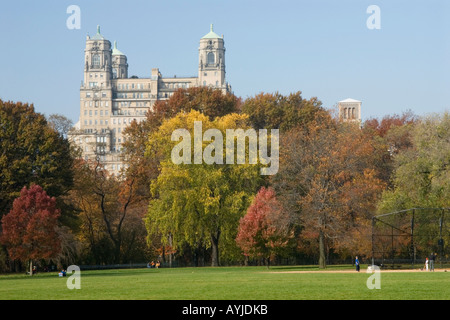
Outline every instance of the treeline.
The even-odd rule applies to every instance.
[[[111,175],[98,160],[83,161],[79,150],[69,144],[67,137],[71,122],[61,115],[44,116],[35,112],[33,105],[0,101],[0,271],[19,271],[33,264],[63,267],[71,264],[84,265],[98,265],[136,263],[161,260],[163,265],[191,266],[264,263],[318,263],[322,268],[331,261],[342,260],[355,256],[370,257],[370,221],[375,214],[417,206],[448,207],[450,190],[450,121],[448,112],[420,119],[410,112],[368,120],[361,124],[343,123],[316,98],[304,99],[299,92],[288,95],[262,93],[244,100],[234,95],[207,88],[179,89],[169,100],[157,101],[144,121],[131,123],[125,130],[124,155],[125,165],[121,177]],[[193,136],[193,121],[202,121],[202,130],[216,129],[225,135],[227,129],[274,129],[279,129],[279,169],[276,175],[262,176],[259,170],[265,163],[225,164],[174,164],[170,154],[178,141],[172,141],[171,136],[175,129],[185,128]],[[217,159],[220,155],[206,140],[201,147]]]

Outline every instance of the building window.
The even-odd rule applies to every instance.
[[[215,62],[215,56],[213,52],[209,52],[207,55],[207,62],[208,66],[210,64],[214,64]]]
[[[100,68],[100,55],[96,54],[94,54],[92,58],[92,60],[93,66],[98,68],[99,66]]]

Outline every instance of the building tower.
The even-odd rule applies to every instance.
[[[124,79],[128,78],[128,68],[127,57],[122,52],[117,49],[117,43],[118,42],[114,41],[114,47],[112,51],[112,78],[115,79]]]
[[[199,72],[198,77],[200,86],[209,86],[221,89],[225,91],[228,91],[228,86],[225,80],[225,50],[223,37],[216,34],[213,30],[213,26],[211,23],[210,32],[200,39],[199,56]]]
[[[89,85],[89,87],[110,87],[111,73],[111,43],[100,34],[100,26],[97,26],[97,34],[92,37],[88,35],[86,40],[85,57],[84,83]]]
[[[354,99],[349,98],[338,102],[339,114],[339,119],[344,122],[355,122],[360,124],[361,122],[361,106],[362,102]]]

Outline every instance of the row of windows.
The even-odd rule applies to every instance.
[[[89,76],[91,78],[99,78],[97,77],[103,78],[103,74],[102,73],[98,74],[99,73],[93,73],[95,74],[90,73]]]
[[[175,88],[173,89],[182,88],[188,88],[190,87],[190,83],[186,83],[176,82],[174,83],[163,83],[161,84],[161,88],[168,88],[170,89]]]
[[[141,83],[136,84],[132,83],[131,84],[127,83],[121,84],[120,82],[118,85],[117,83],[116,89],[121,90],[137,89],[142,90],[140,89],[145,89],[145,84]],[[151,85],[149,82],[147,85],[148,90],[149,89],[151,89]]]
[[[130,118],[129,117],[128,122],[126,118],[123,119],[123,121],[119,118],[118,117],[117,122],[115,118],[113,118],[112,123],[113,124],[122,124],[127,125],[127,121],[129,125],[134,120],[135,120],[139,122],[143,120],[141,119]],[[104,125],[108,125],[108,120],[84,120],[84,125],[99,125],[97,124]],[[121,132],[121,128],[119,126],[118,131],[119,132]],[[117,129],[113,128],[113,132],[115,132],[115,130]]]
[[[356,108],[352,107],[354,108],[343,108],[343,118],[346,119],[356,119],[357,115],[356,112]]]
[[[92,106],[99,107],[109,107],[109,102],[107,101],[85,101],[84,103],[84,107],[94,107]]]
[[[84,110],[84,114],[86,117],[89,113],[89,116],[93,116],[93,115],[97,116],[99,114],[101,116],[109,116],[109,112],[108,110],[102,111],[104,110],[100,110],[99,112],[96,110],[95,109],[93,113],[93,110]]]
[[[138,99],[143,99],[144,97],[144,93],[138,93],[134,92],[132,93],[118,92],[113,95],[115,97],[113,98],[121,99],[125,98],[125,99],[129,98]],[[149,93],[145,95],[146,97],[151,98],[154,96]]]
[[[100,94],[97,92],[95,92],[92,96],[91,92],[86,92],[86,98],[91,98],[93,96],[95,98],[99,98],[100,96]],[[101,95],[102,99],[103,98],[106,98],[107,96],[106,92],[102,92]]]
[[[147,101],[141,102],[132,102],[123,101],[119,102],[114,102],[113,105],[115,107],[148,107],[150,104],[151,103]]]
[[[135,116],[143,116],[146,114],[147,110],[145,109],[135,109],[134,112],[131,110],[123,109],[119,109],[121,110],[113,110],[113,115],[118,116],[116,115]]]
[[[84,120],[84,125],[99,125],[97,124],[104,125],[108,125],[108,120]]]

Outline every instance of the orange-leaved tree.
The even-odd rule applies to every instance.
[[[372,156],[374,149],[371,139],[361,131],[357,125],[341,123],[336,119],[322,115],[315,121],[310,122],[307,126],[295,128],[283,137],[280,148],[280,167],[279,174],[274,177],[272,182],[279,195],[279,199],[294,217],[302,228],[302,237],[308,235],[318,240],[319,266],[322,268],[326,267],[326,252],[330,249],[347,249],[353,247],[355,251],[361,249],[354,243],[361,243],[360,238],[365,234],[363,230],[375,209],[376,202],[384,188],[384,184],[377,176],[376,168]]]
[[[245,216],[240,219],[240,222],[236,242],[243,251],[245,256],[253,258],[265,258],[269,268],[271,256],[282,252],[283,249],[287,247],[294,236],[289,217],[283,209],[276,197],[275,191],[271,188],[262,187],[256,195]]]

